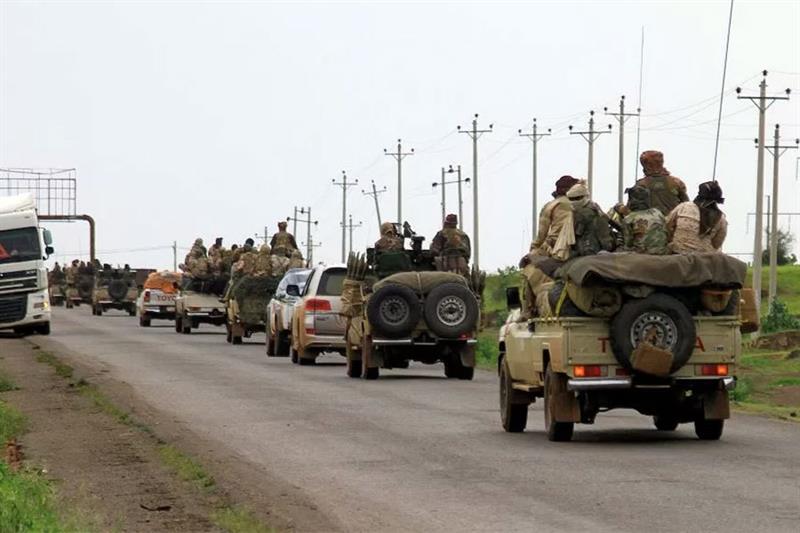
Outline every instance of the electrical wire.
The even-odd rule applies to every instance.
[[[719,140],[722,116],[722,112],[724,100],[724,92],[727,70],[729,49],[733,12],[734,0],[730,0],[730,4],[724,60],[723,71],[720,93],[717,123],[712,175],[712,180],[716,182],[716,174],[719,146]]]

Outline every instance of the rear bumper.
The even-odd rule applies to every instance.
[[[332,335],[306,335],[303,344],[306,349],[312,349],[321,350],[328,349],[343,350],[346,346],[346,342],[344,336],[344,331],[340,336]]]
[[[721,378],[674,378],[669,383],[659,384],[637,384],[631,377],[597,378],[572,378],[568,380],[567,385],[568,390],[575,391],[614,390],[635,389],[639,390],[660,389],[670,389],[675,388],[684,389],[707,388],[716,388],[720,386],[726,390],[733,390],[737,384],[734,377],[728,376]]]
[[[472,345],[477,344],[477,339],[468,339],[464,340],[460,339],[440,339],[437,341],[416,341],[410,338],[398,339],[377,339],[373,338],[373,345],[380,346],[434,346],[445,343],[450,343]]]

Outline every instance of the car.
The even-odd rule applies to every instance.
[[[312,269],[290,269],[281,280],[273,297],[270,301],[267,310],[267,333],[266,356],[288,356],[290,351],[293,310],[295,305],[299,301],[299,296],[292,296],[287,293],[287,287],[292,284],[298,288],[298,294],[304,291],[306,282]]]
[[[301,293],[298,285],[292,284],[287,285],[287,295],[300,297],[294,308],[292,320],[292,336],[290,346],[290,357],[293,363],[304,365],[314,364],[318,356],[324,352],[336,352],[345,356],[345,337],[346,319],[341,315],[342,305],[341,296],[347,268],[342,264],[328,266],[320,265],[311,270],[303,291]]]
[[[166,271],[150,273],[144,283],[143,289],[137,300],[137,308],[140,326],[150,327],[152,319],[175,320],[175,301],[181,277],[181,273]]]

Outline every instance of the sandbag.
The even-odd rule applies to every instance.
[[[567,283],[566,286],[567,295],[573,304],[579,309],[591,317],[608,318],[614,315],[620,310],[622,303],[622,296],[620,292],[616,287],[604,285],[598,285],[578,286],[572,283]]]
[[[714,313],[720,313],[727,307],[733,293],[732,290],[701,289],[701,303],[704,308]]]
[[[419,294],[424,295],[428,294],[432,289],[439,285],[446,283],[457,283],[468,287],[466,279],[462,276],[458,274],[447,272],[429,272],[404,272],[391,275],[375,283],[373,290],[376,292],[383,287],[389,284],[399,284],[410,288]]]
[[[363,301],[362,282],[346,278],[343,283],[343,288],[341,297],[342,307],[341,313],[346,316],[351,317],[361,316],[363,311]]]

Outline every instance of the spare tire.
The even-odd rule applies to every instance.
[[[621,365],[632,371],[631,354],[641,342],[646,341],[659,348],[670,351],[674,357],[670,372],[674,372],[686,364],[692,353],[696,342],[696,329],[694,319],[684,304],[674,297],[661,293],[654,293],[645,298],[632,300],[624,304],[621,310],[611,321],[611,336],[610,343],[615,357]]]
[[[86,300],[91,300],[92,296],[93,289],[94,283],[91,278],[85,278],[80,280],[77,286],[77,292],[81,299]]]
[[[479,306],[475,295],[465,286],[455,283],[445,283],[432,289],[425,299],[424,308],[424,315],[428,328],[436,335],[443,338],[456,339],[463,335],[471,333],[476,327],[479,316]]]
[[[367,306],[367,317],[372,327],[380,334],[389,338],[399,338],[408,336],[417,325],[421,317],[421,311],[417,295],[411,288],[396,284],[388,284],[375,291],[369,299]]]
[[[114,300],[124,300],[127,294],[128,290],[128,284],[124,280],[120,279],[111,279],[107,289],[110,297]]]

